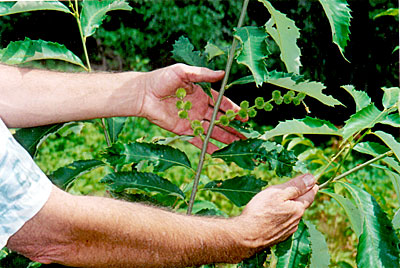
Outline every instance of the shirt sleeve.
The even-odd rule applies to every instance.
[[[29,154],[12,136],[0,118],[0,249],[5,246],[10,236],[17,232],[19,229],[41,209],[48,199],[52,188],[52,184],[46,176],[35,163]]]

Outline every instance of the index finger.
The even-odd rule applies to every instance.
[[[287,200],[292,200],[297,198],[303,195],[309,191],[313,188],[316,182],[314,176],[310,174],[305,174],[297,177],[288,181],[285,183],[278,185],[274,186],[276,187],[283,190],[283,198]]]

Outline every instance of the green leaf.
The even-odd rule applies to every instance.
[[[392,135],[386,133],[382,131],[377,131],[372,133],[373,134],[379,137],[393,152],[398,160],[400,161],[400,143],[397,142]]]
[[[265,26],[267,31],[271,36],[279,47],[281,52],[281,59],[284,63],[288,72],[291,73],[299,74],[299,69],[301,65],[300,60],[301,52],[297,44],[297,40],[300,36],[299,30],[296,26],[294,21],[289,18],[284,14],[274,8],[269,1],[265,0],[260,0],[268,10],[271,15],[270,19]]]
[[[65,5],[58,1],[8,1],[4,2],[0,2],[0,16],[8,15],[25,12],[45,10],[50,10],[59,11],[72,14],[71,12]]]
[[[345,89],[353,98],[355,102],[356,106],[356,112],[357,112],[364,108],[370,104],[371,104],[371,99],[366,92],[355,90],[353,85],[345,85],[341,87],[341,88]]]
[[[236,30],[234,36],[236,38],[241,42],[241,48],[236,58],[238,63],[247,66],[250,70],[254,78],[257,87],[263,84],[264,80],[268,73],[266,67],[265,63],[265,59],[270,53],[267,48],[266,42],[265,40],[268,35],[262,27],[248,26],[246,27],[242,27]]]
[[[399,205],[400,203],[400,174],[393,172],[389,170],[385,170],[387,173],[392,183],[395,190],[398,201]]]
[[[175,185],[169,181],[157,175],[152,173],[132,172],[119,172],[109,174],[102,179],[102,183],[107,183],[112,190],[116,192],[122,192],[128,189],[136,189],[144,191],[148,193],[152,193],[154,192],[161,193],[165,195],[170,195],[185,199],[184,193]]]
[[[346,140],[355,134],[363,130],[368,129],[373,127],[382,120],[386,117],[387,113],[379,111],[372,102],[371,104],[367,106],[351,116],[349,120],[347,120],[345,125],[342,130],[343,132],[343,139]]]
[[[331,197],[338,202],[338,203],[345,211],[347,215],[353,230],[357,236],[358,237],[361,235],[362,231],[362,224],[363,218],[359,209],[355,206],[353,202],[347,198],[332,192],[323,189],[319,191]]]
[[[307,81],[302,82],[294,81],[292,77],[276,78],[273,76],[269,76],[265,81],[265,82],[290,90],[301,92],[311,97],[316,99],[322,103],[328,106],[342,105],[342,103],[331,96],[326,95],[321,91],[326,88],[322,83],[313,81]]]
[[[133,10],[125,0],[105,0],[99,1],[87,0],[83,0],[82,5],[82,10],[80,16],[80,24],[81,22],[84,37],[86,38],[94,34],[96,30],[102,23],[106,16],[106,12],[117,10],[124,10],[128,11]]]
[[[309,221],[303,221],[308,228],[308,230],[310,235],[309,239],[311,243],[311,250],[312,252],[310,264],[309,268],[328,268],[330,263],[330,256],[327,243],[322,233],[316,229],[316,226]]]
[[[22,128],[16,131],[14,137],[29,153],[33,157],[35,157],[38,148],[47,137],[55,133],[62,128],[67,125],[72,124],[72,122],[70,123],[58,124],[38,127],[26,128]]]
[[[398,128],[400,128],[400,117],[398,113],[394,114],[389,114],[382,119],[379,123],[389,125]]]
[[[58,169],[49,175],[50,180],[57,186],[65,190],[67,186],[75,179],[89,172],[94,169],[104,165],[102,161],[92,159],[90,160],[82,160],[76,161]]]
[[[297,231],[293,235],[283,242],[279,243],[276,247],[275,254],[278,260],[277,263],[276,268],[303,268],[307,267],[310,259],[311,251],[311,244],[309,238],[309,232],[307,227],[302,220],[300,222]]]
[[[236,141],[212,154],[212,158],[220,158],[229,163],[233,162],[242,168],[251,170],[255,168],[259,163],[264,162],[268,164],[275,172],[279,176],[290,176],[297,159],[293,153],[288,151],[282,146],[273,142],[266,141],[258,139],[249,139],[243,140]]]
[[[127,120],[127,117],[115,117],[111,118],[106,118],[105,120],[108,134],[109,134],[112,143],[116,143],[118,139],[119,134],[122,132],[123,128],[124,127]]]
[[[260,138],[267,140],[273,137],[285,135],[290,134],[307,134],[330,135],[334,135],[341,136],[340,130],[336,128],[333,124],[328,121],[323,120],[315,118],[307,117],[303,119],[298,119],[288,120],[280,123],[273,129],[264,133]]]
[[[267,258],[270,253],[270,249],[268,248],[264,250],[255,254],[251,257],[242,261],[243,262],[239,263],[237,267],[240,268],[257,268],[264,267],[264,264]]]
[[[400,88],[398,87],[392,87],[390,88],[382,88],[384,92],[384,97],[383,95],[382,103],[385,109],[388,109],[394,106],[399,103],[400,99]]]
[[[164,171],[169,168],[173,166],[182,166],[191,169],[191,165],[189,160],[185,153],[177,149],[167,145],[156,144],[146,143],[132,142],[127,144],[114,144],[110,147],[109,147],[104,155],[107,160],[107,162],[114,166],[118,164],[125,164],[138,163],[141,161],[146,160],[153,164],[155,171]]]
[[[86,70],[85,66],[80,59],[63,45],[57,43],[49,42],[41,40],[32,40],[27,38],[23,41],[10,42],[6,48],[0,50],[0,61],[6,64],[20,64],[36,60],[43,60],[52,59],[64,61],[80,66]]]
[[[244,176],[240,177],[236,177],[232,179],[228,179],[224,181],[220,180],[216,181],[212,181],[206,184],[203,189],[205,190],[209,190],[214,192],[218,192],[224,195],[237,206],[240,207],[246,205],[257,193],[261,191],[262,187],[266,186],[268,183],[260,179],[257,179],[252,176]]]
[[[396,230],[399,229],[400,229],[400,209],[398,209],[395,214],[392,220],[392,224],[393,226]]]
[[[378,14],[373,17],[374,20],[382,16],[399,16],[399,9],[397,8],[390,8]]]
[[[221,49],[217,46],[209,41],[208,41],[206,46],[205,49],[205,53],[207,56],[208,61],[212,60],[213,58],[218,56],[226,54],[225,53],[225,51]]]
[[[354,199],[364,219],[363,228],[363,232],[359,238],[359,242],[357,256],[357,263],[358,267],[386,267],[399,267],[399,257],[398,238],[389,220],[374,198],[370,194],[354,185],[342,182],[340,182],[350,193]]]
[[[257,138],[261,136],[261,134],[253,129],[249,126],[248,122],[242,122],[238,120],[235,120],[230,122],[229,127],[231,127],[235,129],[235,130],[239,132],[247,138],[249,139]]]
[[[350,10],[346,1],[347,0],[319,0],[322,6],[329,21],[332,33],[332,37],[333,41],[338,47],[343,57],[347,60],[344,55],[344,51],[347,44],[348,39],[349,41],[350,30],[349,28],[351,19]]]

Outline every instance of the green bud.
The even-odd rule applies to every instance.
[[[204,128],[200,126],[201,127],[196,127],[193,131],[194,136],[198,136],[204,134]]]
[[[176,105],[177,109],[182,110],[184,106],[184,102],[182,100],[178,100],[176,103]]]
[[[228,126],[229,124],[229,120],[227,116],[226,115],[222,115],[219,119],[220,123],[225,126]]]
[[[264,110],[268,112],[269,110],[270,112],[273,108],[273,105],[270,103],[266,103],[264,106]]]
[[[248,114],[250,118],[251,116],[251,118],[256,116],[257,115],[257,111],[254,109],[249,109]]]
[[[227,110],[226,113],[226,115],[229,120],[233,120],[236,116],[236,113],[232,110]]]
[[[255,105],[257,109],[262,109],[264,106],[264,101],[263,97],[257,97],[255,100]]]
[[[178,88],[176,91],[176,97],[180,99],[181,99],[185,98],[186,94],[186,90],[183,88]]]
[[[249,102],[247,101],[243,101],[240,103],[240,107],[243,109],[248,109],[249,107]]]
[[[238,114],[242,119],[243,117],[243,119],[247,117],[247,111],[245,109],[241,109]]]
[[[198,120],[194,120],[191,122],[191,126],[193,130],[194,129],[197,127],[201,127],[202,125],[200,121]]]
[[[298,93],[297,97],[301,103],[302,99],[303,101],[306,96],[306,94],[302,92],[301,92],[299,93]]]
[[[192,103],[190,101],[186,101],[184,104],[184,105],[183,109],[187,111],[191,109],[192,107]]]
[[[292,94],[287,94],[292,91],[289,91],[289,92],[284,95],[283,98],[283,102],[286,104],[290,104],[292,102],[293,96],[290,95]]]
[[[292,98],[295,97],[296,93],[293,91],[288,91],[285,95],[287,94],[288,95],[292,97]]]
[[[298,97],[294,97],[296,98],[293,98],[293,104],[297,106],[297,104],[298,106],[301,102]]]
[[[178,112],[178,116],[182,119],[184,119],[188,118],[188,112],[184,110],[182,110]]]
[[[275,102],[281,98],[281,92],[278,90],[274,90],[272,93],[272,97]]]
[[[281,97],[277,99],[276,98],[275,102],[277,105],[281,105],[283,101],[283,97]]]

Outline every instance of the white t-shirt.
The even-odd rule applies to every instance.
[[[12,136],[10,132],[0,118],[0,249],[5,246],[9,238],[15,233],[44,206],[49,197],[52,186],[51,182],[35,163],[29,154]]]

